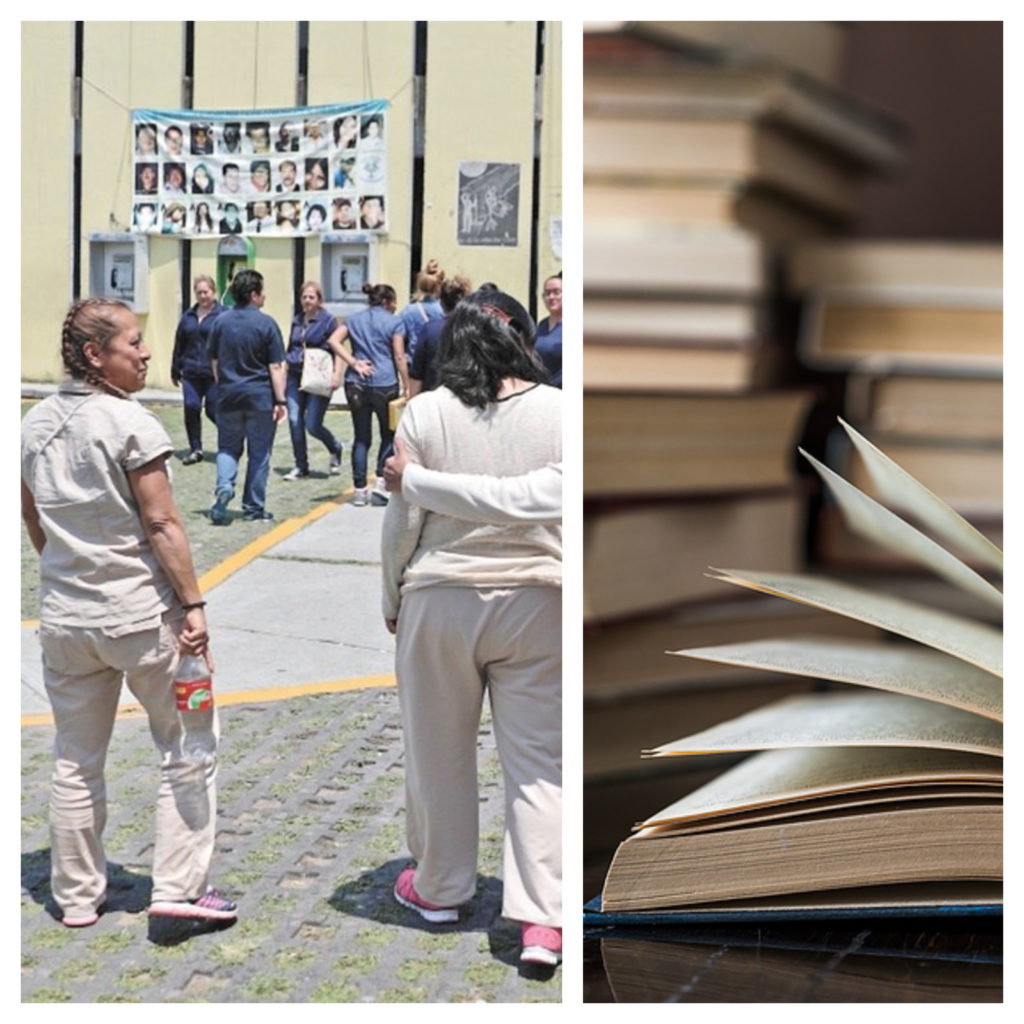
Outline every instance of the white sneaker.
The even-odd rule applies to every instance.
[[[354,489],[353,497],[351,503],[355,506],[365,506],[369,504],[369,492],[367,487]]]
[[[384,506],[388,504],[390,495],[386,488],[383,478],[378,478],[370,497],[371,504],[378,506]]]

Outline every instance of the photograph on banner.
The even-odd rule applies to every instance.
[[[134,160],[133,232],[192,236],[274,234],[281,236],[304,236],[339,230],[386,231],[387,192],[386,123],[387,101],[374,100],[356,103],[246,111],[133,110]]]

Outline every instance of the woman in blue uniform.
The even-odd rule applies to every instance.
[[[561,271],[544,281],[542,298],[549,315],[537,325],[535,351],[549,372],[551,385],[562,388],[562,275]]]
[[[212,424],[216,423],[217,389],[207,349],[210,331],[216,319],[226,308],[217,300],[214,281],[209,275],[199,275],[194,280],[194,294],[197,302],[183,314],[176,330],[171,366],[171,376],[174,384],[182,388],[185,427],[190,451],[182,460],[186,466],[203,461],[202,428],[201,416],[205,405],[206,416]]]
[[[306,434],[320,441],[329,452],[329,474],[339,475],[343,444],[324,426],[324,418],[330,401],[329,397],[302,391],[300,385],[306,349],[325,349],[333,353],[332,391],[340,385],[344,357],[340,341],[341,331],[333,315],[323,308],[323,293],[316,281],[306,281],[300,291],[301,310],[293,319],[286,357],[287,365],[286,396],[290,433],[295,465],[283,478],[288,481],[310,476]]]
[[[353,505],[366,506],[371,500],[367,483],[368,455],[372,440],[372,423],[376,416],[380,437],[376,466],[377,486],[373,498],[374,504],[387,504],[388,497],[383,478],[383,464],[390,452],[394,433],[389,421],[389,402],[409,392],[403,328],[396,314],[397,296],[393,286],[366,282],[362,289],[369,302],[368,308],[348,317],[341,329],[340,343],[350,338],[354,360],[345,374],[345,393],[353,421],[354,434],[352,465],[354,490]]]

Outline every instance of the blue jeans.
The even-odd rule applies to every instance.
[[[347,382],[345,386],[346,397],[353,421],[354,437],[352,451],[352,463],[353,485],[357,488],[367,487],[368,451],[372,442],[372,421],[376,415],[380,434],[380,442],[377,456],[376,473],[378,477],[382,476],[385,461],[392,449],[394,433],[389,424],[388,403],[399,396],[400,388],[398,384],[383,388],[373,387]]]
[[[204,402],[207,417],[211,423],[216,424],[217,385],[212,377],[182,377],[181,382],[184,410],[184,420],[190,452],[202,451],[202,430],[201,415]]]
[[[245,448],[248,459],[242,498],[242,512],[262,512],[265,508],[267,483],[276,425],[271,410],[227,409],[221,407],[218,411],[218,441],[216,491],[230,491],[230,497],[234,495],[239,462]]]
[[[342,444],[322,423],[329,404],[329,398],[304,392],[299,388],[301,376],[289,373],[286,382],[286,396],[289,427],[295,464],[301,472],[306,473],[309,469],[306,433],[322,442],[331,455],[341,458]]]

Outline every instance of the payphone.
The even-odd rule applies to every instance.
[[[89,235],[89,296],[116,299],[124,302],[137,314],[149,313],[149,277],[148,238],[140,235],[123,233],[94,233]]]
[[[345,317],[367,307],[367,298],[362,289],[364,282],[376,282],[379,274],[379,240],[377,236],[364,232],[346,232],[326,232],[321,238],[321,280],[325,307],[336,316]]]

